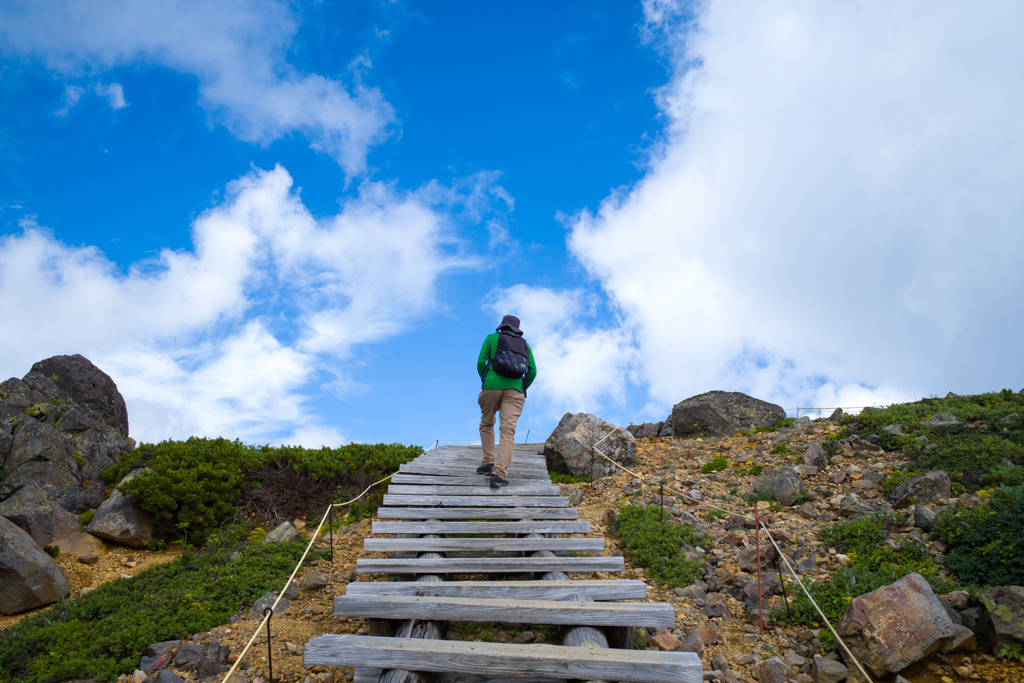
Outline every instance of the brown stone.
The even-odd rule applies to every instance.
[[[650,643],[662,651],[676,651],[683,645],[683,641],[673,634],[667,633],[650,638]]]
[[[99,559],[98,555],[94,553],[79,555],[77,559],[80,562],[87,565],[92,565],[97,563]]]

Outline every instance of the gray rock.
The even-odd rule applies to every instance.
[[[95,510],[99,508],[107,498],[106,488],[102,482],[98,481],[81,490],[76,496],[74,502],[74,507],[70,510],[76,513],[80,513],[90,509]]]
[[[52,426],[41,422],[32,417],[20,416],[20,420],[14,425],[12,442],[1,471],[5,476],[0,478],[0,500],[4,500],[29,483],[34,483],[44,490],[49,498],[63,507],[71,508],[80,487],[80,471],[74,456],[74,446],[69,436],[60,432]]]
[[[6,518],[0,516],[0,613],[10,615],[52,603],[68,595],[69,591],[63,572],[46,553],[39,549],[32,537]]]
[[[697,631],[698,630],[691,630],[686,636],[679,651],[696,653],[698,655],[702,653],[704,649],[704,644]]]
[[[83,356],[76,354],[71,356],[55,356],[34,364],[31,370],[52,379],[63,396],[73,402],[93,411],[101,417],[108,426],[118,429],[124,437],[129,433],[127,409],[124,400],[112,379]]]
[[[620,471],[599,453],[626,467],[635,461],[636,443],[634,436],[629,431],[617,428],[589,413],[566,413],[545,443],[544,451],[550,471],[567,472],[576,476],[592,476],[596,479]]]
[[[793,674],[793,669],[778,657],[774,657],[770,659],[755,663],[752,668],[752,673],[755,679],[760,683],[785,683]]]
[[[978,648],[976,636],[974,632],[965,626],[958,624],[954,624],[955,634],[946,643],[943,648],[952,653],[963,652],[976,652]]]
[[[921,422],[920,424],[927,427],[934,428],[950,427],[962,424],[954,415],[947,413],[936,413],[927,420]]]
[[[195,672],[200,679],[228,671],[226,666],[230,653],[230,648],[215,642],[200,643],[190,642],[183,642],[178,648],[174,661],[175,665],[179,670],[187,672]],[[217,671],[218,667],[223,670]]]
[[[169,640],[151,644],[146,651],[146,656],[153,657],[159,657],[170,652],[180,646],[182,640]]]
[[[1004,645],[1012,646],[1024,643],[1024,586],[999,586],[981,591],[977,596],[981,605],[980,615],[977,622],[979,634],[983,635],[993,654],[997,654]]]
[[[931,530],[934,526],[937,515],[932,509],[917,503],[914,507],[914,525],[924,530]]]
[[[262,545],[267,545],[276,542],[293,542],[297,541],[301,538],[299,533],[290,522],[283,522],[266,535],[262,541]]]
[[[902,436],[904,433],[902,424],[894,424],[883,427],[882,431],[893,436]]]
[[[639,439],[651,437],[658,437],[665,423],[661,422],[651,423],[649,422],[636,425],[630,425],[626,428],[634,437],[635,439]]]
[[[155,683],[184,683],[184,679],[180,677],[173,671],[169,669],[161,669],[155,677]],[[228,667],[225,667],[225,672],[227,671]]]
[[[58,539],[65,538],[79,532],[81,524],[79,518],[53,502],[34,482],[25,486],[12,496],[0,504],[0,514],[29,534],[41,549]]]
[[[96,536],[124,545],[137,548],[145,547],[152,538],[152,528],[148,514],[143,511],[136,496],[122,492],[115,488],[114,492],[97,510],[91,523],[86,527],[85,531]],[[119,483],[118,487],[136,477],[154,471],[149,468],[145,468],[128,473]]]
[[[673,419],[671,415],[662,423],[662,426],[659,432],[658,436],[662,438],[669,438],[673,437],[674,433],[673,426]]]
[[[958,590],[949,593],[935,596],[944,605],[958,611],[962,611],[967,609],[969,601],[969,595],[968,591]]]
[[[292,600],[298,597],[299,593],[299,588],[293,583],[289,583],[284,590],[283,594],[283,598],[287,600]]]
[[[324,588],[328,582],[327,577],[318,571],[308,571],[303,577],[300,584],[301,590],[305,591],[318,590]]]
[[[792,506],[800,496],[806,494],[806,490],[798,473],[790,467],[765,470],[755,481],[754,488],[757,493],[768,496],[787,506]]]
[[[805,415],[796,419],[793,423],[790,424],[790,428],[798,428],[807,427],[811,426],[812,422],[811,418]]]
[[[676,589],[676,592],[679,596],[690,599],[699,599],[703,600],[706,599],[706,591],[696,584],[691,584],[685,587]]]
[[[256,601],[250,609],[248,613],[249,618],[256,619],[262,619],[264,610],[269,607],[272,607],[277,597],[277,593],[273,592],[267,592]],[[278,615],[282,613],[289,607],[290,603],[288,599],[282,598],[274,610],[274,614]]]
[[[820,468],[827,464],[829,459],[827,454],[821,446],[817,443],[812,443],[806,450],[803,455],[803,461],[805,465],[812,466]]]
[[[813,659],[811,666],[811,675],[815,683],[840,683],[846,680],[848,675],[848,671],[846,666],[839,662],[816,655]]]
[[[843,419],[845,415],[842,408],[836,408],[830,416],[829,419],[832,422],[837,422]]]
[[[949,498],[951,489],[951,482],[945,471],[939,470],[914,477],[896,486],[889,495],[888,500],[895,509],[905,508],[912,504],[924,504],[936,501],[940,498]]]
[[[812,503],[808,502],[800,506],[797,511],[800,515],[812,519],[816,519],[819,515],[817,510]]]
[[[120,434],[113,430],[86,430],[72,436],[79,455],[85,458],[87,464],[82,467],[82,475],[84,479],[99,480],[102,470],[112,467],[116,462],[121,452],[120,445],[122,441]]]
[[[850,602],[837,630],[857,659],[878,677],[898,672],[939,650],[948,639],[955,635],[954,625],[947,614],[944,607],[935,597],[927,581],[917,573],[911,573],[902,579],[856,598]]]
[[[784,409],[777,405],[760,400],[738,392],[713,391],[691,397],[674,405],[672,410],[673,434],[674,438],[682,438],[716,436],[730,436],[738,431],[776,424],[786,417]]]

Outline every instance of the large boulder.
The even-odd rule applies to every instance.
[[[116,489],[111,495],[97,510],[92,521],[86,528],[85,531],[96,536],[124,545],[137,548],[145,547],[152,538],[152,526],[149,520],[149,515],[142,510],[137,497]],[[141,474],[152,472],[148,467],[130,473],[119,482],[118,486]]]
[[[1024,643],[1024,586],[1000,586],[981,591],[978,595],[978,599],[982,606],[981,614],[978,620],[978,628],[994,654],[998,654],[1003,645],[1019,645]]]
[[[664,426],[663,422],[648,422],[640,424],[631,424],[626,428],[637,440],[650,437],[658,437]]]
[[[596,478],[620,471],[605,459],[600,453],[625,466],[635,462],[636,440],[630,432],[610,424],[591,414],[585,413],[572,414],[566,413],[545,443],[544,451],[549,469],[558,472],[566,472],[576,476],[592,476]]]
[[[942,604],[937,600],[926,580],[918,574],[912,573],[898,581],[858,597],[849,604],[837,630],[855,657],[878,677],[898,672],[938,650],[956,634],[953,623]]]
[[[787,467],[765,470],[755,481],[754,488],[757,493],[767,496],[787,506],[792,506],[802,496],[806,495],[806,490],[800,476],[793,468]]]
[[[888,499],[894,508],[899,509],[908,507],[912,504],[925,504],[934,502],[941,498],[948,498],[951,494],[951,482],[947,474],[942,469],[914,477],[896,486],[889,495]]]
[[[33,364],[32,370],[52,380],[65,398],[98,414],[107,425],[119,429],[122,437],[127,437],[129,432],[128,416],[125,402],[112,379],[85,357],[79,354],[67,356],[55,356]]]
[[[11,444],[5,459],[1,454],[3,476],[0,480],[0,500],[5,500],[30,483],[37,485],[53,500],[67,508],[73,507],[75,498],[79,491],[81,474],[75,455],[74,445],[70,437],[51,426],[32,417],[24,416],[14,425]]]
[[[6,518],[30,535],[41,549],[55,541],[78,533],[80,529],[80,521],[78,517],[53,502],[40,487],[32,482],[19,490],[15,495],[0,503],[0,515]]]
[[[749,396],[739,392],[711,391],[684,400],[674,405],[671,413],[673,437],[678,438],[719,436],[730,436],[738,431],[777,424],[786,417],[785,410],[779,406]]]
[[[14,614],[55,602],[69,594],[67,583],[61,570],[46,553],[39,549],[32,537],[6,518],[0,517],[0,612],[7,615]]]

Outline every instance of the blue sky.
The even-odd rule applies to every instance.
[[[1012,3],[967,8],[955,3],[761,4],[668,1],[527,4],[372,2],[343,3],[12,2],[0,8],[0,372],[21,377],[34,361],[58,353],[83,353],[112,375],[126,397],[134,437],[149,441],[197,434],[316,446],[351,441],[475,440],[475,357],[483,337],[506,311],[520,315],[541,369],[519,429],[548,432],[564,410],[588,410],[617,423],[663,418],[675,401],[711,389],[742,390],[785,405],[859,406],[938,394],[1024,387],[1019,341],[1024,317],[1024,160],[1022,11]]]

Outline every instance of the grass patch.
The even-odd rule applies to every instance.
[[[587,475],[576,476],[568,473],[550,472],[549,475],[553,484],[570,484],[591,482],[592,478]]]
[[[740,435],[745,437],[754,434],[770,433],[789,426],[797,419],[795,418],[786,418],[773,425],[760,427],[753,430],[740,430]]]
[[[729,466],[729,461],[723,454],[717,454],[713,459],[702,466],[700,471],[705,474],[706,474],[727,469]]]
[[[267,546],[249,546],[234,562],[228,559],[229,548],[201,554],[188,551],[174,561],[142,571],[133,578],[111,581],[86,594],[26,618],[0,635],[0,683],[91,678],[104,682],[132,672],[150,643],[183,638],[225,623],[240,608],[247,607],[266,591],[279,589],[302,552],[304,545],[280,543]]]
[[[673,522],[668,519],[662,520],[659,506],[626,505],[615,519],[614,527],[623,544],[623,551],[633,564],[643,567],[657,580],[671,587],[681,587],[691,583],[702,575],[702,562],[688,560],[680,550],[684,544],[709,548],[711,543],[709,535],[697,533],[690,524]]]
[[[978,395],[923,399],[914,403],[897,404],[884,409],[867,410],[846,420],[849,429],[862,436],[874,436],[877,444],[888,450],[903,450],[918,471],[945,470],[953,480],[958,480],[969,489],[977,488],[984,475],[1007,466],[1024,466],[1024,396],[1009,390]],[[936,413],[950,413],[961,422],[957,425],[933,427],[925,423]],[[903,435],[885,433],[884,427],[895,424],[902,425]]]
[[[1024,537],[1020,534],[1024,524],[1024,485],[1011,487],[1000,487],[991,491],[989,501],[971,509],[959,506],[940,514],[931,535],[950,546],[945,564],[962,582],[983,585],[1024,585],[1024,564],[1020,561],[1024,553]]]
[[[918,544],[908,542],[895,548],[886,543],[890,531],[903,525],[903,518],[895,513],[874,513],[870,517],[827,525],[819,531],[818,539],[847,554],[851,561],[849,565],[838,570],[825,580],[806,582],[808,590],[833,625],[838,623],[852,599],[898,580],[913,572],[920,574],[929,582],[935,593],[942,594],[955,589],[956,585],[940,576],[939,569]],[[773,611],[772,618],[777,621],[819,627],[821,619],[805,595],[794,584],[791,593],[796,595],[790,602],[790,612],[784,608]],[[831,643],[831,634],[823,630],[821,638],[827,643]]]
[[[299,505],[324,504],[339,497],[344,501],[423,452],[419,447],[396,444],[352,444],[338,448],[307,449],[299,447],[250,446],[236,441],[192,437],[185,441],[165,441],[158,444],[141,444],[133,452],[122,454],[115,466],[103,472],[104,481],[112,485],[137,467],[149,467],[152,471],[137,475],[119,488],[139,497],[142,508],[151,513],[154,526],[164,521],[171,535],[186,539],[192,545],[201,545],[212,530],[234,515],[241,490],[242,496],[256,501],[271,500],[282,515],[302,514],[286,505],[294,498]],[[355,520],[372,513],[383,499],[379,490],[349,508],[350,519]]]

